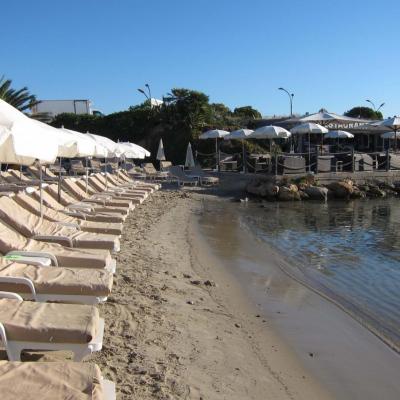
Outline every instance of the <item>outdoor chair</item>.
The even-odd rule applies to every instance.
[[[219,178],[214,176],[206,175],[202,168],[198,166],[195,166],[189,170],[187,176],[192,177],[196,177],[198,178],[201,185],[205,186],[209,186],[218,185],[219,183]]]
[[[82,231],[78,225],[69,223],[59,222],[52,222],[31,213],[11,198],[4,196],[0,198],[0,215],[1,219],[18,232],[29,238],[42,241],[60,244],[67,247],[75,248],[100,249],[118,252],[120,249],[119,237],[116,235],[91,233]]]
[[[173,166],[169,168],[169,174],[171,174],[176,179],[179,186],[190,185],[198,186],[197,185],[200,180],[196,177],[187,176],[181,168],[181,167],[177,166]]]
[[[48,243],[29,238],[21,234],[5,223],[0,218],[0,252],[8,257],[22,256],[35,259],[39,265],[49,265],[69,267],[74,268],[90,268],[105,269],[115,274],[116,268],[116,261],[111,256],[109,250],[93,249],[83,249],[67,248],[55,243]]]
[[[86,169],[84,165],[83,164],[82,160],[77,160],[71,159],[70,162],[70,173],[74,174],[75,175],[82,175],[86,174]]]
[[[18,294],[7,292],[0,292],[0,338],[10,361],[20,361],[22,350],[45,351],[61,350],[74,352],[74,361],[80,361],[86,356],[96,351],[100,351],[102,347],[104,328],[104,320],[100,318],[97,308],[93,306],[72,304],[44,303],[25,301]]]
[[[36,261],[31,261],[27,258],[15,256],[9,259],[6,257],[0,257],[0,291],[17,293],[23,298],[27,300],[32,300],[40,302],[58,302],[88,304],[96,304],[106,301],[111,292],[113,280],[113,275],[109,272],[104,270],[96,269],[91,270],[82,268],[52,267],[37,265]]]
[[[89,400],[116,400],[115,388],[115,384],[111,381],[104,379],[98,366],[92,363],[66,362],[20,362],[0,361],[0,390],[3,400],[28,399],[53,400],[70,400],[74,399]]]

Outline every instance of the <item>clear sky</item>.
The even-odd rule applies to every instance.
[[[212,102],[222,102],[232,108],[250,104],[266,115],[289,113],[288,95],[276,89],[281,85],[294,93],[294,113],[314,112],[323,107],[331,111],[341,113],[355,105],[368,105],[364,100],[368,98],[377,104],[386,103],[383,109],[385,116],[400,114],[400,22],[400,2],[384,0],[289,1],[285,0],[154,0],[150,1],[128,0],[6,0],[2,3],[0,31],[1,44],[0,73],[13,80],[15,87],[26,85],[40,99],[90,98],[96,108],[106,113],[122,110],[143,100],[136,89],[149,82],[154,97],[160,98],[174,87],[183,87],[202,91],[209,95]]]

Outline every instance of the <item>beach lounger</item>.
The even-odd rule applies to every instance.
[[[207,175],[200,167],[196,166],[189,170],[187,176],[191,177],[195,177],[199,179],[201,185],[208,186],[218,185],[219,183],[219,178],[214,176]]]
[[[113,280],[113,276],[109,271],[94,269],[84,269],[60,267],[47,267],[39,265],[34,265],[21,262],[12,262],[1,256],[0,261],[0,291],[18,293],[23,299],[43,302],[52,301],[58,302],[88,304],[96,304],[106,301],[111,292]]]
[[[143,166],[143,170],[146,175],[146,179],[147,178],[151,180],[167,180],[168,178],[168,171],[157,171],[153,164],[151,163],[145,163]]]
[[[115,175],[122,181],[124,181],[127,183],[131,183],[144,184],[151,187],[155,190],[159,190],[161,188],[161,184],[157,183],[148,182],[138,181],[134,180],[126,171],[122,170],[118,170]]]
[[[41,303],[23,300],[21,296],[14,293],[0,292],[0,339],[10,361],[20,361],[20,357],[23,350],[44,351],[64,350],[74,352],[74,361],[80,361],[92,352],[101,351],[104,331],[104,320],[100,318],[96,306],[71,304]]]
[[[100,217],[99,221],[119,222],[125,220],[129,211],[126,207],[107,206],[97,203],[92,203],[87,201],[83,202],[78,201],[63,190],[59,202],[58,189],[57,185],[48,185],[44,190],[42,199],[49,207],[57,209],[55,205],[54,201],[66,208],[68,212],[84,213],[89,216]],[[31,194],[37,198],[41,198],[38,192]],[[113,216],[113,220],[109,219]]]
[[[80,219],[56,210],[50,208],[45,205],[42,205],[43,218],[48,221],[53,222],[61,222],[67,224],[77,225],[82,231],[96,233],[117,235],[121,235],[123,227],[122,223],[115,223],[97,222],[87,221],[84,219]],[[40,200],[38,200],[26,193],[21,192],[12,197],[13,200],[30,212],[37,216],[41,216]]]
[[[91,176],[88,180],[89,184],[94,192],[95,190],[95,195],[103,193],[111,195],[118,199],[126,199],[133,202],[135,204],[140,204],[148,197],[148,193],[144,191],[133,190],[125,188],[121,188],[117,187],[111,183],[106,182],[106,178],[102,179],[104,177],[95,176]],[[83,181],[79,183],[83,186]]]
[[[179,186],[190,185],[198,186],[197,185],[200,180],[196,177],[191,177],[186,175],[182,169],[178,166],[174,166],[170,167],[169,172],[172,176],[176,178]]]
[[[45,181],[58,181],[59,178],[53,173],[48,169],[43,166],[41,167],[42,171],[42,180]],[[40,170],[38,167],[34,166],[31,166],[27,167],[27,172],[35,179],[40,179]]]
[[[115,388],[115,384],[111,381],[104,379],[98,366],[92,363],[64,362],[20,362],[0,361],[0,391],[2,400],[25,400],[29,399],[42,400],[116,400]]]
[[[75,160],[71,159],[70,162],[70,173],[77,175],[78,174],[86,174],[86,169],[81,160]]]
[[[30,257],[41,260],[44,260],[51,265],[75,268],[92,268],[105,269],[115,274],[116,266],[116,262],[111,256],[109,250],[102,250],[66,248],[58,244],[29,239],[16,231],[9,226],[0,219],[0,253],[9,257],[19,256]],[[41,265],[46,265],[45,262],[41,261]]]
[[[22,187],[31,186],[37,186],[40,184],[40,180],[36,179],[31,179],[27,178],[24,174],[20,174],[20,172],[18,171],[13,170],[9,170],[1,173],[2,178],[8,183],[11,184],[17,185]]]
[[[103,174],[105,175],[96,174],[96,176],[103,184],[106,179],[113,187],[117,188],[128,189],[132,192],[137,192],[139,193],[144,192],[148,194],[152,193],[157,189],[153,185],[142,182],[134,182],[128,183],[121,180],[118,175],[113,174]]]
[[[78,225],[73,225],[60,222],[51,222],[32,213],[27,210],[11,198],[3,196],[0,199],[0,218],[7,224],[26,237],[47,242],[57,243],[67,247],[73,247],[91,249],[103,249],[118,252],[120,249],[119,237],[116,235],[92,233],[81,231]]]
[[[80,188],[72,178],[68,178],[63,180],[62,184],[65,189],[74,197],[79,201],[95,203],[105,206],[114,206],[124,208],[128,210],[135,208],[131,201],[127,200],[116,199],[112,196],[103,194],[99,194],[94,196],[89,196],[84,190]]]

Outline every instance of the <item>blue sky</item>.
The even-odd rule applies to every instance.
[[[2,4],[0,73],[12,79],[16,87],[26,85],[40,99],[90,98],[96,108],[108,113],[125,109],[143,100],[136,89],[149,82],[154,97],[160,97],[174,87],[184,87],[202,91],[209,95],[212,102],[222,102],[232,108],[250,104],[266,115],[289,113],[288,95],[276,89],[282,86],[294,92],[294,113],[312,112],[324,107],[331,111],[341,113],[355,105],[368,105],[365,101],[368,97],[377,104],[386,103],[383,111],[386,116],[400,113],[400,78],[399,73],[400,3],[395,1],[337,1],[197,0],[142,1],[130,0],[39,0],[33,1],[19,0]]]

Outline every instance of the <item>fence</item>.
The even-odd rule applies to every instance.
[[[196,160],[201,166],[216,169],[218,166],[220,170],[232,170],[259,173],[268,173],[278,175],[297,175],[309,173],[340,172],[377,171],[381,171],[400,170],[400,152],[392,152],[388,150],[381,152],[355,152],[355,150],[330,153],[320,153],[317,147],[316,151],[304,153],[274,153],[262,155],[255,157],[251,155],[246,155],[243,157],[242,153],[204,153],[196,152]],[[233,168],[226,168],[228,164]]]

